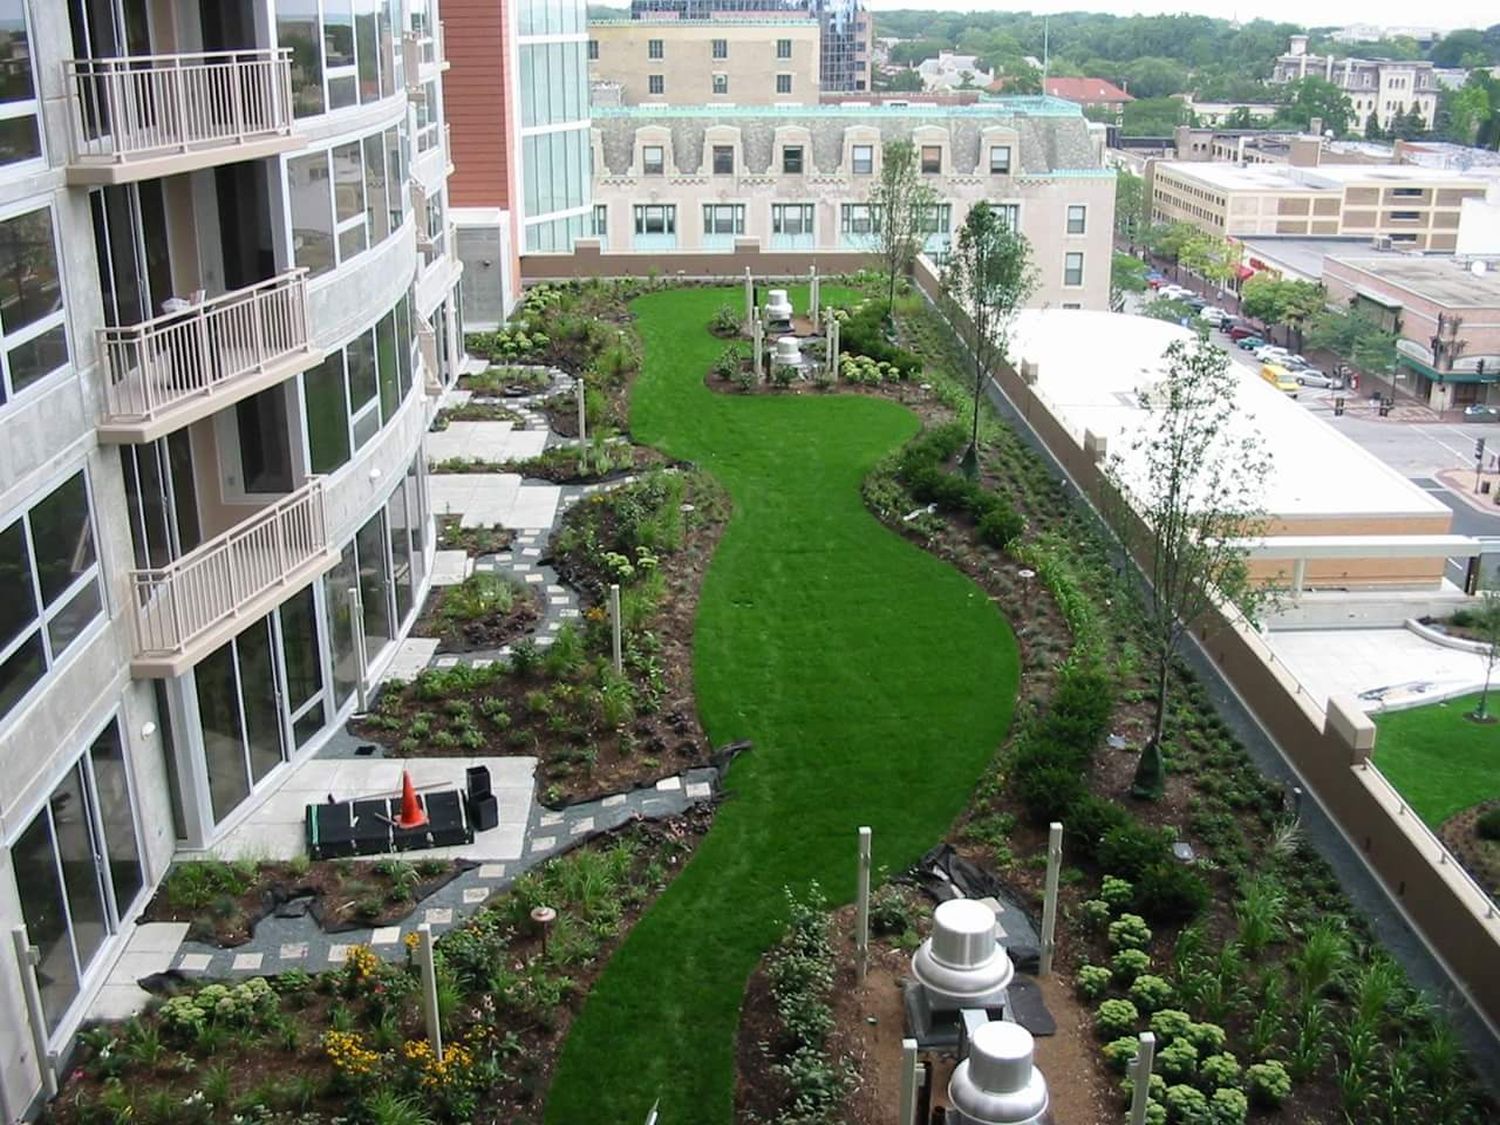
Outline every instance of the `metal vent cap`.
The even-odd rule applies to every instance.
[[[977,1125],[1039,1125],[1046,1121],[1050,1100],[1045,1078],[1033,1065],[1034,1043],[1032,1035],[1018,1024],[1005,1021],[992,1021],[975,1029],[970,1042],[970,1055],[955,1068],[947,1089],[950,1101],[963,1115],[962,1120]]]
[[[978,900],[956,899],[939,904],[934,913],[933,931],[912,956],[912,972],[921,985],[939,998],[947,997],[955,1002],[986,997],[1009,985],[1015,969],[1006,953],[995,938],[996,918],[993,910]]]

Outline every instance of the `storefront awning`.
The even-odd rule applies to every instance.
[[[1243,281],[1254,275],[1257,271],[1253,268],[1241,264],[1237,269],[1239,279]]]
[[[1412,356],[1403,352],[1398,354],[1398,363],[1404,365],[1436,382],[1453,384],[1458,383],[1487,384],[1500,382],[1500,371],[1487,371],[1482,375],[1472,371],[1457,371],[1439,372],[1431,366]]]

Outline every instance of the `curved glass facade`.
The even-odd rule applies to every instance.
[[[518,11],[517,78],[521,117],[522,202],[525,251],[570,251],[575,238],[588,236],[592,220],[591,191],[592,162],[587,61],[587,10],[583,0],[523,0]]]

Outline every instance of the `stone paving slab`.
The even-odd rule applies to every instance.
[[[463,549],[436,550],[434,557],[431,581],[433,586],[444,586],[457,585],[469,576],[470,562],[468,553]]]

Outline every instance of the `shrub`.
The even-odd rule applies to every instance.
[[[914,928],[914,914],[906,898],[897,885],[887,883],[875,890],[870,897],[869,920],[872,931],[879,935],[901,935]]]
[[[1479,816],[1476,823],[1476,831],[1480,838],[1488,840],[1500,840],[1500,806],[1489,810]]]
[[[1203,1059],[1199,1069],[1204,1082],[1214,1087],[1237,1087],[1241,1078],[1242,1068],[1233,1054],[1226,1052],[1220,1052]]]
[[[1274,1059],[1250,1065],[1245,1072],[1245,1084],[1251,1100],[1258,1106],[1273,1109],[1280,1106],[1291,1093],[1292,1081],[1284,1064]]]
[[[1150,957],[1144,950],[1132,948],[1118,950],[1111,958],[1111,967],[1116,979],[1122,984],[1129,984],[1150,968]]]
[[[743,344],[736,342],[725,347],[716,359],[712,367],[712,373],[722,379],[733,379],[745,369],[751,355]]]
[[[1090,1001],[1098,1000],[1108,989],[1111,979],[1111,971],[1105,967],[1085,964],[1079,968],[1075,977],[1075,985],[1080,997]]]
[[[709,322],[709,331],[716,336],[736,336],[743,329],[742,316],[733,305],[725,304],[716,309]]]
[[[1156,1056],[1156,1066],[1168,1080],[1188,1080],[1196,1073],[1198,1059],[1198,1050],[1188,1039],[1179,1038],[1160,1050]]]
[[[1219,1024],[1208,1022],[1193,1022],[1187,1031],[1187,1037],[1199,1048],[1200,1052],[1211,1053],[1222,1050],[1227,1040],[1225,1031]]]
[[[1152,1072],[1148,1084],[1149,1090],[1148,1097],[1158,1103],[1164,1100],[1166,1088],[1166,1080],[1158,1073]],[[1132,1101],[1134,1089],[1134,1079],[1128,1072],[1126,1076],[1120,1083],[1120,1089],[1127,1105]],[[1162,1106],[1162,1121],[1165,1122],[1165,1110]],[[1137,1043],[1137,1039],[1130,1042]],[[1148,1110],[1148,1122],[1150,1117]]]
[[[1102,882],[1099,898],[1105,901],[1112,909],[1119,910],[1130,904],[1134,894],[1133,886],[1129,881],[1112,875],[1106,875]]]
[[[1116,949],[1125,948],[1142,949],[1149,944],[1153,934],[1143,918],[1136,914],[1126,913],[1108,926],[1108,939],[1111,946]]]
[[[886,324],[889,306],[885,302],[869,301],[854,309],[840,325],[840,346],[844,351],[891,364],[900,379],[909,379],[921,373],[922,360],[909,351],[890,342],[886,336]]]
[[[1102,1002],[1096,1010],[1096,1028],[1101,1037],[1112,1039],[1133,1034],[1139,1021],[1139,1014],[1134,1004],[1127,1000],[1119,999],[1110,999]]]
[[[1089,932],[1099,932],[1103,930],[1110,920],[1111,914],[1110,904],[1102,899],[1091,899],[1082,903],[1080,907],[1080,921]]]
[[[988,545],[1002,549],[1007,547],[1025,531],[1025,518],[1013,509],[1007,507],[994,509],[988,513],[979,521],[978,532],[980,539]]]
[[[1153,1014],[1150,1021],[1150,1028],[1160,1042],[1168,1043],[1188,1035],[1193,1022],[1187,1012],[1176,1009],[1162,1009]]]
[[[1130,814],[1122,807],[1109,799],[1090,793],[1085,793],[1080,799],[1073,802],[1064,821],[1070,848],[1085,856],[1096,857],[1101,841],[1108,832],[1130,821]]]
[[[1142,1010],[1149,1013],[1163,1008],[1172,1001],[1174,994],[1172,986],[1164,979],[1156,975],[1144,974],[1136,978],[1129,989],[1129,997]]]
[[[1098,851],[1098,860],[1101,866],[1126,878],[1138,881],[1146,870],[1171,859],[1170,842],[1165,832],[1134,822],[1111,829],[1101,840]],[[1137,900],[1141,890],[1137,885]]]
[[[1215,1090],[1210,1102],[1207,1120],[1213,1125],[1245,1125],[1249,1112],[1248,1099],[1241,1091],[1231,1088],[1220,1088]]]
[[[1150,867],[1141,874],[1136,885],[1135,904],[1142,914],[1159,923],[1170,924],[1182,924],[1196,918],[1206,907],[1211,893],[1206,883],[1197,873],[1170,859]]]
[[[1122,1073],[1126,1071],[1138,1053],[1139,1041],[1136,1036],[1125,1036],[1107,1043],[1101,1050],[1107,1064],[1113,1069]]]
[[[1168,1087],[1165,1099],[1170,1118],[1185,1125],[1203,1125],[1207,1120],[1208,1100],[1203,1093],[1190,1085],[1179,1084]]]

